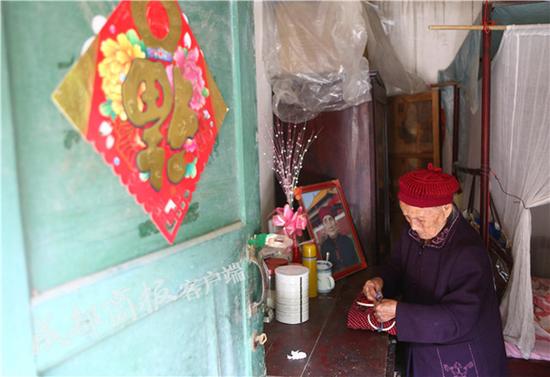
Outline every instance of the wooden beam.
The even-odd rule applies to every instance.
[[[478,31],[484,30],[484,25],[429,25],[428,28],[430,30],[480,30]],[[509,25],[488,25],[486,29],[493,30],[498,30],[502,31],[507,29]]]
[[[489,190],[490,154],[490,126],[491,104],[491,35],[491,31],[482,34],[482,79],[481,134],[481,159],[480,168],[481,172],[480,183],[480,233],[486,249],[489,250],[489,235],[488,231],[489,223],[489,199],[490,195]],[[490,21],[492,7],[483,7],[484,19]]]

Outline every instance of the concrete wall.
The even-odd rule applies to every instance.
[[[259,174],[261,216],[263,232],[267,230],[266,222],[269,215],[274,210],[274,194],[275,190],[271,147],[268,141],[273,122],[271,99],[271,87],[266,78],[265,67],[263,60],[263,33],[264,35],[263,10],[264,6],[260,0],[254,0],[254,7],[255,39],[256,65],[256,79],[258,132],[257,137],[260,169]]]

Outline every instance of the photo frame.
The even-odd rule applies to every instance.
[[[311,238],[315,240],[317,247],[317,259],[326,259],[328,254],[328,260],[333,263],[333,276],[336,280],[368,267],[354,226],[347,202],[338,179],[326,182],[298,187],[296,196],[306,215],[308,222],[308,231]]]

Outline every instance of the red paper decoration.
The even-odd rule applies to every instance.
[[[208,83],[207,70],[202,51],[176,1],[134,1],[121,1],[98,35],[96,43],[91,47],[97,49],[87,125],[78,128],[120,178],[122,183],[146,211],[168,242],[173,243],[180,225],[189,207],[193,192],[212,150],[217,133],[216,121]]]

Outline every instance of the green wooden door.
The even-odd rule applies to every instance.
[[[169,246],[142,210],[101,159],[60,114],[50,99],[51,94],[79,55],[83,42],[93,34],[89,23],[94,15],[109,15],[117,3],[91,2],[2,2],[2,319],[3,373],[24,375],[265,375],[262,346],[254,350],[252,336],[261,331],[261,315],[251,315],[250,303],[257,298],[260,284],[257,269],[247,261],[246,240],[259,226],[258,162],[257,158],[252,3],[243,2],[180,2],[229,109],[212,154],[194,194],[192,204],[173,246]]]

